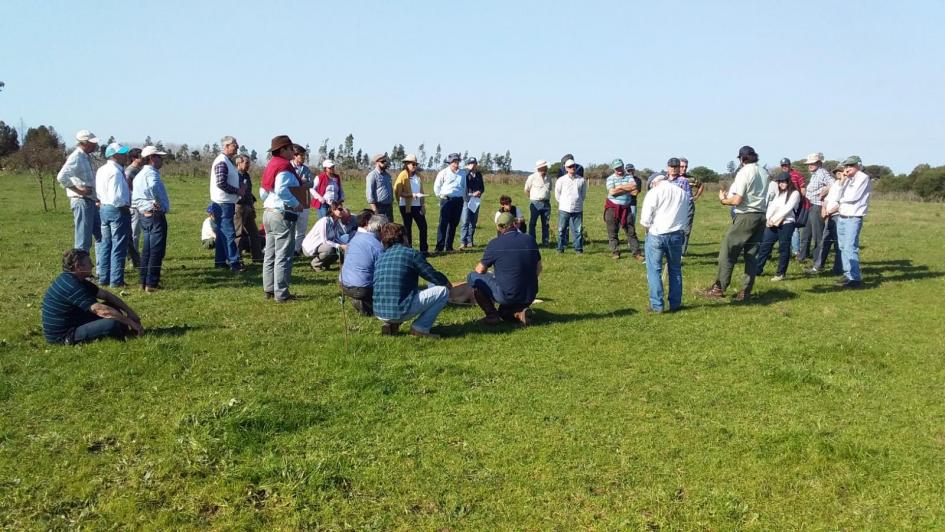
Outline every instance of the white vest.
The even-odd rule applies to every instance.
[[[217,186],[214,169],[221,161],[226,163],[227,169],[227,183],[235,189],[239,189],[239,175],[237,169],[227,156],[221,153],[214,160],[211,166],[210,173],[210,198],[213,203],[236,203],[239,199],[239,194],[230,194],[225,192]]]

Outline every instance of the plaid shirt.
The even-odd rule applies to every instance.
[[[403,319],[409,310],[414,297],[418,290],[418,277],[422,277],[434,285],[450,287],[447,277],[433,268],[421,253],[414,249],[400,244],[394,244],[379,257],[375,266],[373,295],[374,313],[378,318],[394,321]]]
[[[828,171],[822,167],[815,171],[811,176],[806,192],[807,199],[814,205],[822,205],[822,201],[820,197],[820,192],[829,187],[834,181],[834,179]]]
[[[228,174],[228,168],[225,162],[222,161],[215,165],[213,169],[217,187],[228,194],[238,194],[240,190],[229,185],[227,180]]]

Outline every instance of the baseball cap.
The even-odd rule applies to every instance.
[[[454,162],[461,161],[461,156],[457,153],[452,153],[447,156],[446,161],[447,164]]]
[[[325,159],[322,163],[323,168],[330,168],[335,166],[334,160],[330,159]]]
[[[612,169],[616,169],[621,168],[624,166],[622,159],[618,158],[612,161],[611,165]]]
[[[781,159],[779,164],[782,166],[791,166],[792,163],[790,159],[786,157]]]
[[[474,157],[469,157],[465,162],[465,164],[469,165],[470,164],[478,164],[478,162],[476,158]]]
[[[567,167],[575,166],[576,162],[572,159],[568,159],[564,162],[564,166]]]
[[[117,154],[125,154],[129,152],[129,147],[120,144],[116,142],[113,142],[106,147],[105,156],[107,159]]]
[[[147,146],[141,150],[141,157],[146,158],[155,155],[163,156],[168,154],[165,152],[160,151],[154,146]]]
[[[635,170],[635,166],[631,163],[627,163],[625,166],[625,170],[630,171]]]
[[[512,213],[507,212],[503,212],[499,214],[496,220],[496,225],[499,227],[507,227],[513,224],[515,219]]]
[[[77,132],[75,136],[76,141],[81,142],[88,142],[96,144],[99,144],[99,140],[90,130],[84,129]]]
[[[679,167],[680,165],[680,160],[675,157],[671,157],[667,162],[667,166],[670,167]]]
[[[786,172],[782,172],[776,176],[774,180],[778,182],[783,181],[789,181],[791,178],[790,173]]]
[[[856,155],[852,155],[844,160],[841,164],[843,166],[858,166],[862,165],[862,161],[860,157]]]
[[[752,146],[745,145],[740,148],[738,154],[739,158],[750,156],[756,156],[757,154]]]

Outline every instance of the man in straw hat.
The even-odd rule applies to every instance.
[[[57,180],[67,191],[74,219],[74,247],[86,251],[91,250],[93,238],[97,241],[101,239],[99,212],[96,204],[95,175],[90,154],[98,150],[99,140],[90,130],[83,129],[76,133],[75,138],[77,142],[76,148],[68,157],[57,175]]]
[[[541,226],[542,232],[541,245],[546,248],[549,244],[549,220],[551,212],[551,204],[550,200],[552,189],[551,179],[548,172],[549,164],[544,160],[540,160],[535,163],[535,172],[529,175],[525,182],[524,191],[528,195],[530,203],[529,208],[531,216],[528,225],[528,234],[537,241],[536,226],[539,216],[541,219]]]
[[[828,189],[834,180],[829,172],[823,167],[824,158],[822,153],[813,153],[807,156],[805,163],[810,173],[810,180],[806,188],[806,197],[810,204],[810,211],[807,223],[802,229],[798,254],[799,259],[811,256],[815,262],[814,273],[818,271],[817,263],[821,253],[823,243],[824,221],[822,214],[823,197],[821,193]]]

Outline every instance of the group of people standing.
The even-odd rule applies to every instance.
[[[558,208],[557,253],[563,253],[570,242],[577,255],[584,252],[583,214],[588,184],[572,154],[564,155],[557,179],[552,184],[548,161],[539,160],[523,186],[529,201],[530,222],[508,196],[503,196],[494,218],[496,235],[465,282],[451,283],[428,263],[426,193],[416,156],[407,155],[397,179],[391,179],[389,156],[380,153],[371,159],[374,167],[366,177],[366,200],[370,207],[354,217],[344,206],[345,192],[332,160],[322,161],[322,172],[315,177],[305,163],[306,151],[284,134],[273,138],[258,191],[263,204],[262,230],[258,230],[249,157],[237,154],[239,144],[232,135],[221,138],[221,153],[211,162],[208,212],[213,234],[214,266],[238,273],[245,271],[241,252],[248,251],[254,262],[261,262],[264,296],[279,303],[295,299],[289,288],[294,255],[312,256],[312,268],[321,271],[343,258],[339,284],[358,312],[384,320],[383,332],[394,333],[404,320],[417,317],[410,331],[417,336],[431,336],[430,327],[448,299],[478,304],[485,313],[484,323],[516,322],[529,325],[541,267],[539,245],[548,247],[552,193]],[[773,281],[785,279],[792,237],[798,241],[798,258],[814,257],[809,273],[821,273],[833,247],[837,248],[833,273],[844,273],[840,285],[849,289],[861,286],[857,242],[869,201],[870,183],[857,156],[846,159],[833,177],[823,167],[823,154],[811,154],[806,161],[812,176],[809,183],[783,159],[781,172],[771,182],[750,145],[739,150],[740,167],[728,191],[718,191],[721,204],[732,207],[732,224],[721,245],[717,281],[701,293],[710,298],[723,297],[738,257],[744,255],[745,277],[734,301],[748,301],[756,276],[762,272],[776,241],[781,255]],[[58,181],[67,189],[75,223],[74,246],[63,259],[73,277],[82,274],[94,239],[96,244],[99,299],[115,302],[112,309],[138,325],[125,324],[124,333],[140,329],[140,322],[118,297],[103,288],[123,288],[126,257],[137,263],[141,288],[147,293],[160,289],[161,267],[167,244],[167,217],[171,204],[160,174],[165,154],[152,145],[136,150],[113,142],[103,150],[107,162],[94,172],[89,154],[98,150],[99,139],[87,129],[76,133],[77,146],[58,173]],[[672,156],[665,170],[644,181],[635,175],[635,167],[618,158],[612,162],[603,212],[612,257],[619,260],[624,241],[633,257],[647,265],[651,312],[664,311],[662,273],[665,265],[669,286],[668,311],[679,310],[682,296],[682,263],[694,220],[696,200],[704,193],[705,185],[687,174],[688,160]],[[450,153],[431,187],[440,205],[435,252],[453,252],[457,229],[461,248],[473,247],[485,184],[476,160]],[[91,288],[63,281],[59,289],[46,294],[72,297],[93,295]],[[81,323],[64,334],[47,335],[50,341],[73,342],[91,337]],[[642,247],[636,234],[637,196],[647,188],[639,221],[647,236]],[[393,202],[397,201],[403,224],[393,223]],[[308,211],[317,210],[318,220],[308,232]],[[419,276],[433,284],[423,292],[416,287]],[[420,235],[415,249],[412,227],[416,224]],[[50,310],[64,303],[51,301]]]

